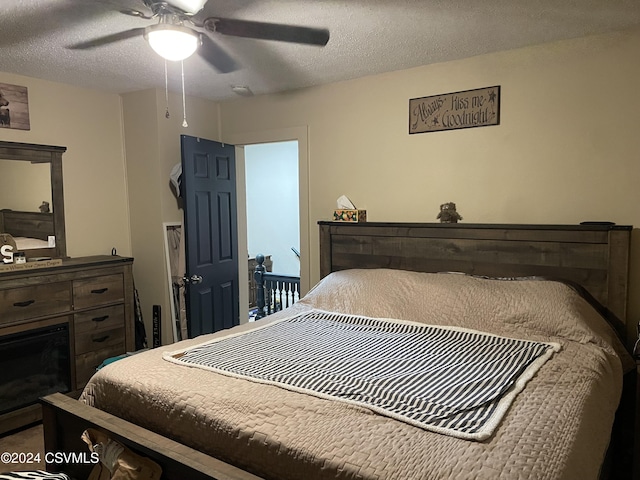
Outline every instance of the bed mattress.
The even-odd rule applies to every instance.
[[[621,394],[623,370],[633,363],[607,322],[581,297],[564,283],[534,280],[512,281],[483,279],[457,274],[429,274],[389,270],[351,270],[330,274],[296,305],[267,319],[234,328],[238,331],[251,329],[284,316],[315,309],[359,315],[400,319],[432,325],[461,327],[509,337],[560,344],[561,350],[545,363],[516,398],[491,437],[483,441],[465,440],[429,431],[378,414],[364,407],[330,400],[162,360],[163,353],[202,343],[215,336],[207,335],[135,355],[106,366],[91,379],[80,399],[84,402],[245,469],[266,478],[281,479],[377,479],[390,478],[413,479],[596,479],[607,447],[614,416]],[[213,335],[227,335],[227,330]]]
[[[17,250],[21,251],[24,250],[38,249],[45,248],[49,248],[49,244],[48,241],[30,237],[14,237],[15,243],[16,241]]]

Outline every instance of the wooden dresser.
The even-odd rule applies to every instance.
[[[69,338],[69,359],[71,394],[78,394],[104,359],[135,350],[134,325],[134,293],[132,273],[133,259],[114,256],[93,256],[64,259],[62,265],[30,270],[0,272],[0,341],[10,335],[23,334],[56,325],[67,326]],[[0,433],[38,420],[41,414],[39,405],[32,405],[0,415]],[[3,381],[0,376],[0,390]]]

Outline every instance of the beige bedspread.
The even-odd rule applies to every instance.
[[[363,408],[171,363],[161,359],[163,352],[202,342],[206,336],[146,352],[110,364],[93,377],[80,398],[87,403],[268,478],[279,479],[515,479],[596,479],[606,450],[615,411],[620,397],[623,366],[632,362],[604,320],[570,288],[558,282],[485,280],[457,274],[428,274],[388,270],[352,270],[331,274],[284,315],[312,308],[362,315],[403,319],[438,325],[454,325],[516,338],[559,342],[562,346],[518,395],[495,434],[484,442],[464,440],[430,432],[371,412]],[[235,328],[254,328],[254,323]]]

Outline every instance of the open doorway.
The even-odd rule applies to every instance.
[[[299,223],[299,259],[300,279],[299,292],[301,297],[310,289],[309,196],[308,169],[308,132],[307,127],[290,127],[282,129],[232,134],[225,139],[236,146],[237,191],[238,209],[238,242],[239,252],[244,252],[239,256],[240,312],[240,319],[241,323],[248,321],[248,295],[249,275],[246,256],[249,252],[247,237],[247,220],[245,166],[245,150],[254,145],[284,142],[295,142],[291,145],[297,145],[298,172],[298,200],[299,214],[297,219]],[[277,225],[279,221],[289,221],[278,214],[279,206],[275,204],[270,207],[270,217],[273,225]],[[264,193],[271,188],[263,183],[260,188]],[[247,288],[242,287],[247,284]]]
[[[267,271],[299,279],[300,275],[300,249],[298,140],[245,145],[244,154],[247,222],[248,278],[249,317],[255,316],[257,312],[256,287],[253,276],[257,263],[256,258],[261,253],[265,258],[264,265]]]
[[[249,145],[245,147],[245,172],[247,223],[247,243],[249,255],[252,257],[259,253],[270,255],[274,268],[279,273],[300,276],[300,263],[298,254],[300,247],[299,198],[298,169],[298,141],[272,143]]]

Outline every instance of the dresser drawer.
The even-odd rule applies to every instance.
[[[73,302],[75,310],[106,304],[120,302],[124,300],[123,274],[115,274],[76,280],[73,281]]]
[[[80,389],[84,387],[87,382],[96,371],[96,369],[105,359],[123,354],[125,353],[124,341],[122,344],[113,346],[76,356],[76,389]]]
[[[74,315],[74,329],[76,336],[85,333],[93,333],[98,331],[107,330],[119,327],[124,329],[125,322],[124,311],[124,305],[116,305],[114,306],[104,307],[80,313]]]
[[[4,290],[0,290],[0,324],[29,319],[44,316],[50,316],[59,313],[63,313],[71,310],[71,299],[70,286],[69,282],[58,282],[26,287],[22,287]]]
[[[78,334],[76,331],[75,338],[75,354],[78,355],[97,350],[113,347],[117,345],[124,344],[125,338],[124,325],[120,325],[108,329],[104,329],[96,331],[91,331]]]

